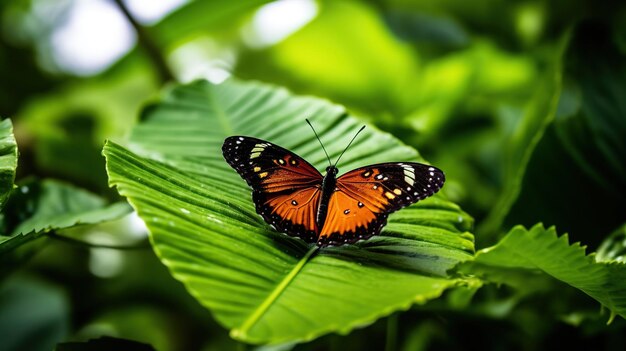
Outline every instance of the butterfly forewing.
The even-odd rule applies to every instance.
[[[339,177],[337,181],[337,188],[329,201],[328,216],[318,239],[318,245],[323,246],[355,242],[360,239],[366,239],[374,235],[379,234],[386,222],[388,214],[434,194],[442,187],[445,180],[443,172],[435,167],[418,163],[404,162],[402,163],[386,163],[373,165],[353,170]]]
[[[308,242],[316,242],[318,230],[315,223],[315,213],[318,207],[321,190],[322,175],[309,163],[295,154],[283,148],[263,140],[244,136],[234,136],[226,139],[222,148],[224,157],[227,161],[253,189],[253,199],[258,213],[270,224],[279,231],[299,237]]]

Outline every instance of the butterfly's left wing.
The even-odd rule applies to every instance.
[[[253,190],[253,199],[257,212],[263,217],[265,221],[279,231],[293,236],[297,236],[308,242],[316,242],[318,230],[315,219],[316,213],[321,196],[322,175],[310,164],[299,156],[288,150],[266,141],[256,138],[240,136],[233,136],[226,139],[222,148],[224,158],[234,168]]]
[[[388,214],[432,195],[443,186],[445,179],[444,173],[436,167],[412,162],[386,163],[372,165],[356,169],[338,177],[336,190],[330,198],[327,217],[318,240],[318,245],[322,246],[349,243],[368,238],[379,233],[386,223]]]

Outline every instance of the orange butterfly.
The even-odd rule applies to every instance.
[[[352,243],[380,233],[390,213],[430,196],[437,192],[444,185],[445,177],[442,171],[433,166],[411,162],[383,163],[371,165],[353,170],[337,178],[338,168],[334,165],[327,167],[325,177],[307,161],[290,151],[261,139],[243,136],[231,136],[226,139],[222,148],[224,158],[234,168],[253,190],[253,199],[258,213],[276,230],[298,237],[310,243],[316,242],[319,247]],[[363,129],[362,127],[345,149]]]

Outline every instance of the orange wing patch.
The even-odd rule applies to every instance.
[[[315,218],[321,195],[321,190],[317,187],[310,187],[294,191],[291,193],[269,194],[264,203],[260,204],[260,212],[265,220],[277,230],[293,236],[297,236],[308,242],[316,242],[318,230],[316,224]]]
[[[316,230],[315,220],[316,212],[321,192],[318,188],[307,188],[290,194],[280,195],[268,199],[267,204],[273,208],[272,214],[277,214],[284,220],[290,221],[295,224],[299,224],[304,225],[307,230]]]
[[[379,232],[386,222],[387,215],[381,211],[384,207],[383,201],[369,201],[363,196],[356,197],[351,194],[346,193],[345,189],[338,189],[330,198],[327,217],[318,239],[318,245],[322,246],[331,245],[340,245],[344,243],[350,243],[362,239],[366,239]]]

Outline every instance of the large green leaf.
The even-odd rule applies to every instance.
[[[474,261],[461,265],[461,271],[477,273],[487,280],[499,283],[510,284],[509,276],[522,274],[535,275],[539,271],[574,287],[582,291],[596,300],[616,314],[626,318],[626,266],[623,262],[611,261],[597,262],[594,255],[585,255],[585,248],[578,243],[570,245],[568,235],[558,237],[555,228],[544,229],[543,225],[539,224],[528,230],[521,226],[514,227],[497,245],[478,252]]]
[[[13,129],[11,120],[7,119],[0,122],[0,210],[3,209],[14,185],[15,176],[17,165],[17,145],[13,133]]]
[[[319,99],[292,96],[284,90],[259,84],[228,81],[219,86],[200,81],[176,87],[163,98],[162,102],[145,110],[142,123],[135,128],[130,141],[132,152],[110,141],[104,147],[110,181],[130,202],[148,226],[156,252],[175,277],[184,283],[191,294],[213,312],[216,319],[230,330],[233,337],[252,343],[273,343],[311,339],[328,332],[346,333],[389,313],[438,296],[448,287],[460,282],[446,277],[446,271],[462,260],[472,258],[474,237],[467,232],[473,220],[454,204],[436,196],[390,216],[389,223],[381,235],[355,245],[318,249],[299,240],[273,231],[255,212],[248,187],[221,157],[221,146],[225,137],[235,134],[246,134],[266,139],[293,150],[319,168],[326,166],[325,156],[304,119],[308,117],[316,127],[331,157],[336,158],[359,125],[355,119],[347,116],[342,108]],[[416,151],[401,144],[392,136],[367,128],[338,165],[344,170],[375,162],[410,160],[421,160]]]

